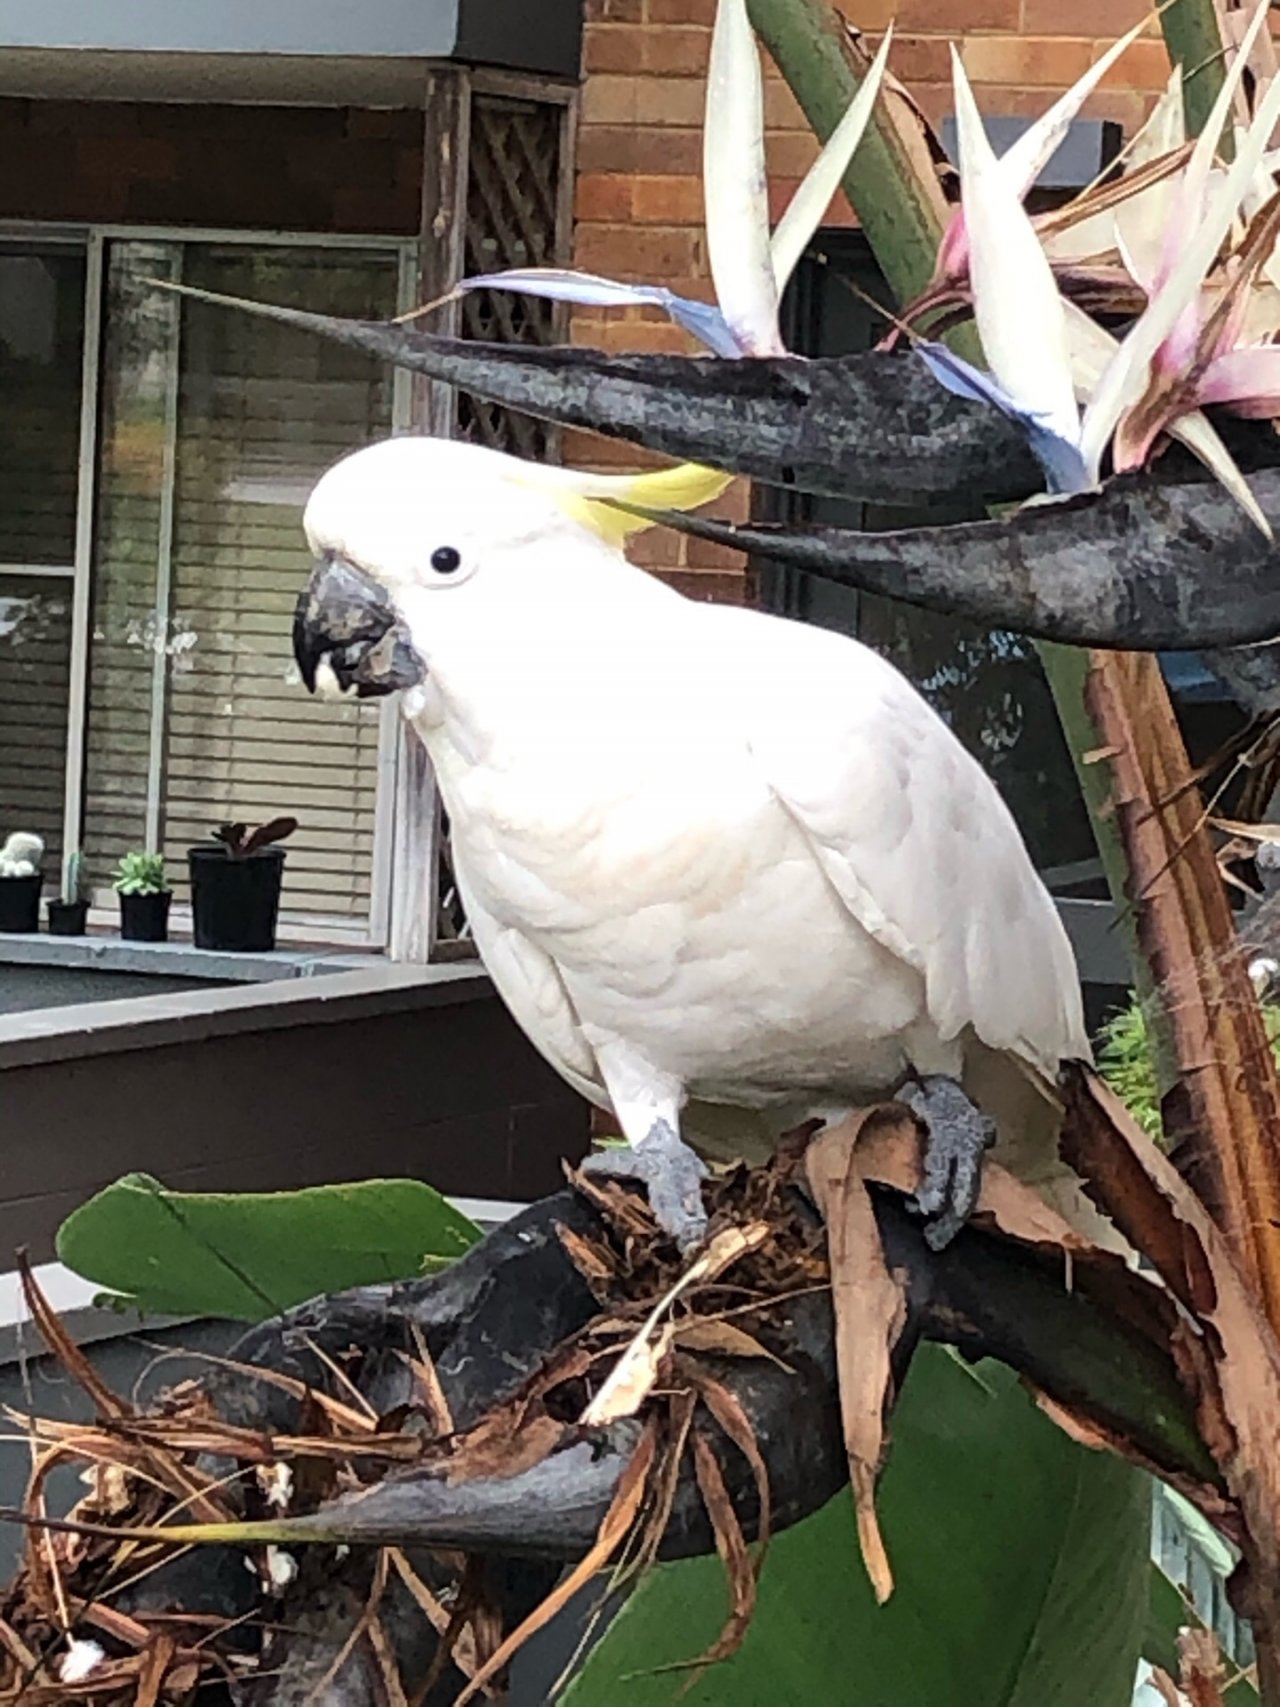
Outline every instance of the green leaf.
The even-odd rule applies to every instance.
[[[480,1237],[480,1230],[428,1185],[412,1180],[373,1180],[264,1194],[193,1194],[173,1192],[146,1174],[127,1174],[71,1214],[58,1232],[58,1258],[81,1276],[151,1311],[258,1321],[318,1294],[363,1284],[409,1278],[456,1259]]]
[[[715,1558],[661,1566],[647,1576],[598,1644],[564,1699],[567,1707],[670,1707],[680,1696],[684,1707],[774,1707],[783,1702],[885,1707],[1129,1707],[1148,1609],[1150,1482],[1123,1462],[1078,1447],[1042,1416],[1008,1369],[984,1363],[981,1386],[935,1348],[924,1347],[916,1357],[893,1423],[894,1446],[878,1502],[897,1589],[887,1605],[877,1608],[858,1554],[851,1502],[847,1493],[774,1541],[765,1567],[756,1617],[739,1655],[704,1672],[691,1687],[689,1671],[656,1674],[656,1668],[693,1659],[714,1640],[727,1609],[723,1572]]]

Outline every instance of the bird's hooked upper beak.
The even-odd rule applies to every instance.
[[[388,593],[373,578],[341,558],[327,555],[317,563],[296,605],[293,629],[294,655],[307,690],[314,693],[318,667],[326,658],[342,690],[354,688],[358,698],[385,695],[423,682],[427,671]]]

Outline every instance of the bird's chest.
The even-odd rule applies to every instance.
[[[640,739],[581,730],[576,741],[527,745],[514,754],[498,752],[480,762],[446,751],[436,762],[450,824],[454,856],[464,882],[488,913],[563,953],[617,951],[622,940],[647,941],[659,952],[673,947],[677,919],[687,929],[753,888],[760,870],[777,861],[788,838],[783,815],[749,765],[747,754],[725,746],[664,752]]]
[[[674,755],[666,768],[640,764],[579,775],[568,762],[508,773],[476,765],[441,765],[441,784],[452,825],[455,864],[465,902],[473,912],[535,944],[553,962],[589,1040],[621,1036],[687,1083],[762,1085],[822,1083],[835,1062],[843,1082],[878,1039],[911,1023],[920,1009],[919,980],[860,928],[826,881],[804,834],[747,763],[726,749],[719,754]]]

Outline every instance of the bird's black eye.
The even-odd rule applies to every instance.
[[[449,546],[441,546],[434,551],[431,558],[431,567],[438,573],[446,575],[455,573],[461,566],[461,554],[456,548]]]

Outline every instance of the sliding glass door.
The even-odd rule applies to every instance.
[[[103,404],[86,747],[85,844],[91,872],[99,882],[129,846],[162,849],[181,878],[187,849],[226,819],[261,821],[284,813],[300,819],[288,862],[287,910],[295,923],[365,934],[375,929],[381,902],[378,801],[390,755],[385,708],[373,702],[313,701],[300,690],[289,647],[292,608],[309,567],[300,513],[311,484],[335,458],[394,427],[393,379],[386,368],[285,326],[157,292],[147,281],[160,276],[213,291],[347,315],[382,318],[396,312],[399,258],[394,251],[138,241],[111,244],[108,262]]]
[[[397,741],[395,714],[383,703],[312,700],[300,687],[289,649],[292,608],[310,567],[300,516],[310,485],[338,456],[402,424],[406,390],[383,365],[279,325],[159,291],[158,279],[335,314],[382,318],[395,313],[410,273],[407,246],[102,234],[87,243],[0,246],[0,708],[0,831],[35,829],[49,843],[51,882],[68,824],[101,904],[115,864],[130,849],[162,850],[183,900],[186,850],[226,820],[299,819],[288,860],[282,935],[377,944],[384,940]],[[100,253],[101,304],[86,289],[86,254]]]

